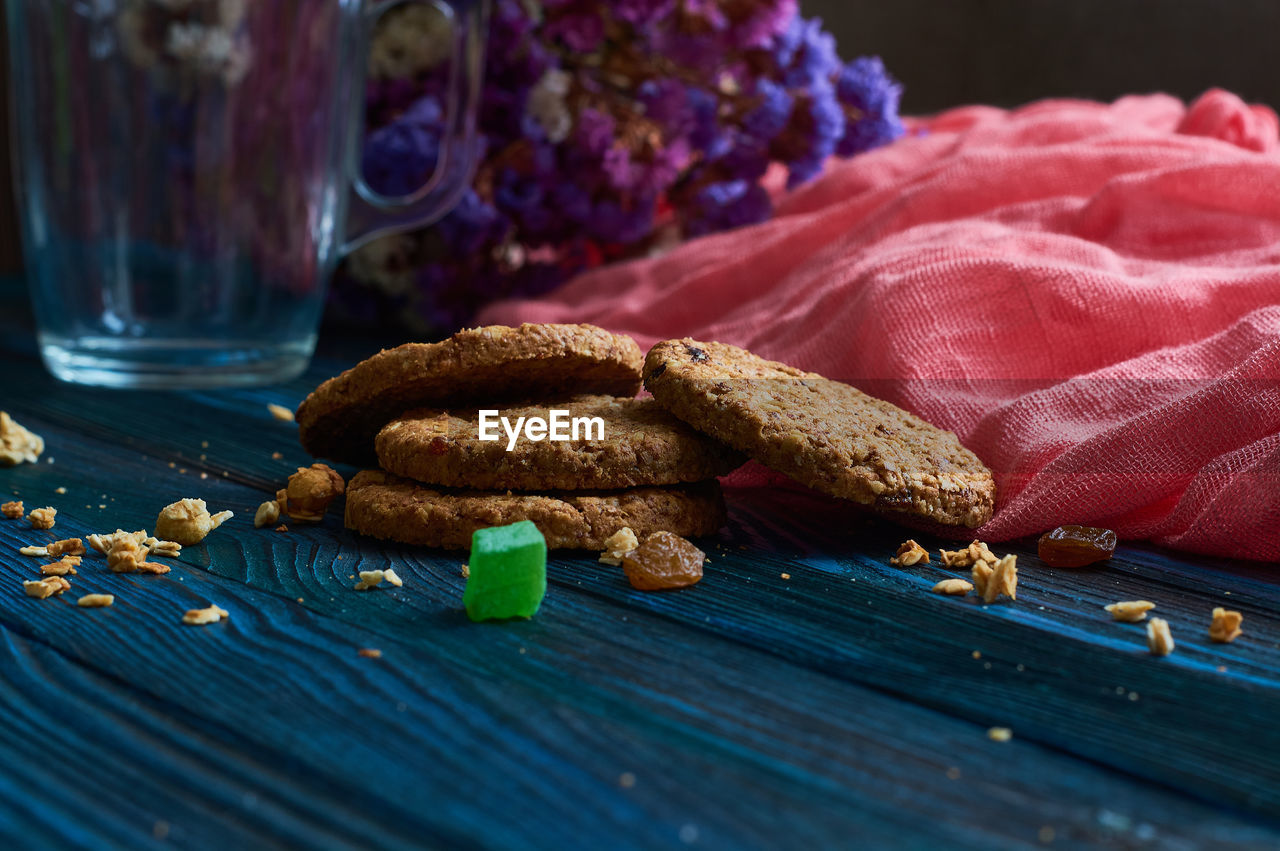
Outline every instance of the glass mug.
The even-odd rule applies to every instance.
[[[446,106],[435,172],[423,187],[404,197],[386,197],[372,190],[358,172],[367,51],[375,22],[398,0],[7,0],[13,113],[11,122],[25,259],[43,360],[55,377],[74,382],[121,387],[202,387],[276,382],[302,373],[313,351],[328,280],[341,254],[379,235],[425,225],[447,212],[467,188],[475,165],[475,119],[480,89],[488,0],[429,1],[446,22],[441,100]]]

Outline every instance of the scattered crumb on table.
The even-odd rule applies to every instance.
[[[295,419],[293,411],[280,405],[273,403],[268,403],[267,407],[272,416],[277,420],[284,422],[293,422]]]

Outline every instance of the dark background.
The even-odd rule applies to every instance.
[[[969,102],[1013,106],[1053,95],[1110,100],[1125,94],[1165,91],[1188,100],[1214,86],[1232,90],[1246,99],[1280,108],[1280,0],[800,0],[804,14],[820,16],[837,37],[842,57],[877,53],[906,85],[903,112],[921,114]]]
[[[1048,96],[1072,96],[1108,100],[1129,93],[1165,91],[1189,100],[1213,85],[1229,89],[1249,100],[1280,107],[1280,0],[800,0],[804,14],[821,16],[838,40],[842,57],[878,53],[907,88],[902,111],[921,115],[968,102],[1012,106]],[[0,274],[16,270],[19,261],[9,178],[6,117],[0,121],[0,190]],[[6,58],[0,65],[0,101],[6,95],[7,48],[2,48]]]

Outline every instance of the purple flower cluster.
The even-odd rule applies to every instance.
[[[362,316],[389,314],[438,330],[456,327],[491,299],[545,292],[585,268],[653,250],[657,244],[765,221],[773,210],[762,180],[772,163],[786,166],[789,187],[816,177],[831,156],[849,156],[892,141],[904,132],[897,113],[901,89],[877,57],[841,62],[833,38],[817,20],[799,17],[796,0],[541,0],[494,0],[479,124],[484,153],[472,187],[454,211],[423,233],[396,237],[394,248],[375,243],[352,261],[336,287],[335,299]],[[436,166],[442,119],[441,73],[425,69],[408,77],[373,80],[368,87],[364,174],[371,187],[390,196],[409,194],[428,179]]]

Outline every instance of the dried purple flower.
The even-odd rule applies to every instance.
[[[902,135],[903,127],[898,112],[902,88],[887,72],[879,57],[860,57],[843,66],[837,81],[837,94],[840,102],[854,111],[853,120],[849,121],[846,133],[837,146],[837,153],[843,156],[850,156],[887,143]]]
[[[767,219],[771,213],[771,204],[768,194],[758,184],[745,180],[734,180],[706,185],[695,194],[690,217],[686,224],[687,231],[694,235],[709,233],[755,223]]]
[[[433,97],[427,97],[416,102],[411,109],[391,123],[373,132],[367,140],[363,154],[363,173],[368,184],[378,192],[392,196],[409,195],[430,178],[437,166],[441,125],[441,109]]]
[[[493,298],[543,293],[582,269],[641,253],[674,232],[694,236],[763,221],[772,213],[771,198],[760,182],[773,162],[787,166],[789,186],[817,176],[831,155],[849,155],[890,141],[903,133],[898,111],[901,88],[875,57],[842,64],[821,22],[799,17],[796,0],[545,0],[540,4],[494,0],[479,121],[486,149],[473,183],[456,208],[430,229],[380,250],[375,242],[354,258],[335,288],[334,306],[345,313],[447,330],[468,320],[473,309]],[[446,88],[439,75],[419,72],[411,78],[369,80],[364,174],[372,188],[392,195],[413,192],[436,166]],[[377,310],[360,307],[376,298]]]

